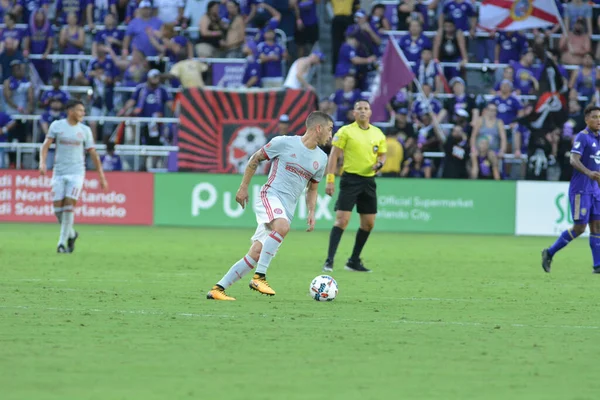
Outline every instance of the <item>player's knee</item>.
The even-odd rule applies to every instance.
[[[584,233],[586,228],[586,226],[584,225],[574,225],[572,229],[575,235],[578,236]]]
[[[283,237],[285,237],[289,231],[290,229],[290,225],[288,221],[282,218],[277,218],[279,219],[275,219],[272,223],[273,230],[275,231]]]

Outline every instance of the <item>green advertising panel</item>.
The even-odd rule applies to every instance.
[[[500,234],[515,234],[515,206],[516,186],[514,182],[400,179],[383,179],[377,179],[379,211],[375,228],[380,231],[401,232],[479,233]],[[155,179],[155,225],[214,227],[255,227],[256,221],[251,206],[243,210],[235,201],[235,195],[241,179],[241,175],[187,174],[156,174]],[[335,214],[334,207],[337,192],[332,199],[324,193],[325,184],[321,184],[316,211],[317,229],[331,229]],[[307,210],[302,197],[295,213],[294,228],[305,229]],[[258,176],[253,179],[250,190],[250,205],[254,204],[259,195],[260,187],[266,180],[266,176]],[[358,216],[354,212],[350,228],[358,227]]]

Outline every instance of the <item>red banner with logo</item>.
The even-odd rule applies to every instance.
[[[102,191],[97,172],[87,172],[84,183],[75,211],[75,217],[76,223],[122,225],[152,225],[153,219],[154,179],[151,173],[107,172],[106,177],[109,184],[109,191]],[[56,222],[53,210],[52,185],[51,176],[40,176],[37,171],[17,170],[0,170],[0,221],[31,222]]]
[[[183,92],[181,104],[180,123],[178,134],[178,163],[179,171],[188,171],[222,173],[242,173],[249,157],[273,137],[278,135],[278,125],[280,116],[285,114],[289,117],[288,135],[303,134],[305,121],[308,115],[317,108],[317,96],[311,91],[305,91],[288,89],[280,91],[256,92],[234,92],[199,89],[188,89]]]

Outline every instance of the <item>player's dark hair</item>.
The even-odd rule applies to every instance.
[[[370,104],[369,100],[365,99],[360,99],[358,100],[354,103],[353,108],[355,108],[357,104],[362,102],[366,103],[370,106],[371,106],[371,102]]]
[[[86,107],[82,101],[74,99],[73,99],[66,102],[65,108],[67,111],[79,105]]]
[[[334,122],[330,115],[321,111],[313,111],[308,117],[306,121],[306,125],[307,129],[308,129],[317,125],[326,125],[330,122],[332,123]]]
[[[584,111],[584,117],[587,118],[588,118],[590,114],[594,111],[600,111],[600,107],[593,104],[591,104],[587,106]]]

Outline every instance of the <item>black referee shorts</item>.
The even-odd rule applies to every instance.
[[[356,204],[358,214],[377,214],[377,208],[376,182],[374,177],[366,177],[354,174],[344,172],[341,178],[339,195],[335,207],[335,211],[352,211]]]

